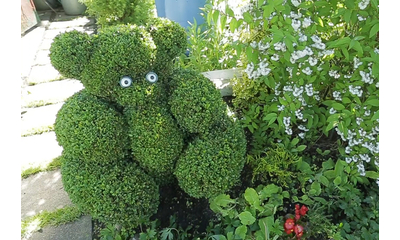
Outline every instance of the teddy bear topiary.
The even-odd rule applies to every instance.
[[[246,142],[242,128],[227,113],[227,106],[213,83],[198,72],[186,69],[174,68],[174,59],[186,49],[187,42],[185,30],[177,23],[161,18],[155,18],[145,26],[121,25],[101,29],[97,34],[90,35],[76,31],[62,33],[55,37],[50,49],[51,63],[63,76],[80,80],[85,88],[68,98],[57,114],[55,128],[57,140],[62,147],[64,160],[61,167],[63,184],[73,203],[100,221],[113,224],[121,224],[130,229],[146,221],[156,212],[159,202],[159,186],[172,183],[175,178],[180,187],[191,196],[197,198],[208,198],[227,191],[238,181],[245,160]]]

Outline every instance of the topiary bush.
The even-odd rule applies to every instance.
[[[80,80],[85,88],[68,99],[57,114],[55,132],[59,143],[68,157],[62,167],[63,183],[72,200],[95,218],[110,224],[120,224],[126,227],[133,228],[146,221],[156,211],[158,195],[157,190],[158,185],[176,184],[179,180],[181,186],[191,195],[197,198],[206,197],[227,191],[238,180],[245,161],[246,142],[242,129],[227,116],[227,107],[214,85],[201,74],[193,70],[173,69],[173,60],[186,50],[186,31],[176,23],[166,19],[157,19],[145,26],[129,25],[119,25],[101,29],[98,33],[90,36],[76,31],[59,35],[52,44],[50,59],[56,69],[62,72],[67,72],[74,68],[73,77]],[[71,49],[62,46],[75,44],[84,58],[66,57],[60,65],[60,56],[71,54]],[[202,173],[196,181],[186,183],[196,173]],[[192,159],[200,164],[192,164]]]
[[[98,24],[103,27],[114,25],[131,23],[132,24],[145,24],[148,20],[154,16],[155,3],[151,0],[86,0],[78,0],[87,6],[86,13],[96,18]]]
[[[243,158],[246,152],[246,142],[243,130],[238,123],[226,116],[221,122],[217,123],[213,129],[204,134],[200,135],[193,141],[189,145],[183,156],[178,159],[175,174],[179,182],[179,186],[191,196],[198,198],[204,197],[209,198],[219,194],[228,190],[236,184],[239,179],[241,170],[243,169],[244,163]]]
[[[62,107],[57,114],[54,128],[57,140],[67,154],[79,157],[84,161],[89,163],[98,162],[111,162],[115,159],[122,159],[128,155],[129,142],[126,133],[127,124],[122,114],[118,112],[115,108],[105,101],[91,94],[85,89],[71,96]]]
[[[131,160],[117,159],[111,163],[96,162],[92,163],[87,163],[84,159],[77,158],[70,155],[64,154],[66,160],[61,167],[63,185],[72,202],[82,210],[90,213],[93,218],[107,223],[116,224],[121,224],[128,228],[133,228],[147,221],[157,210],[159,202],[159,189],[153,178],[146,174]]]

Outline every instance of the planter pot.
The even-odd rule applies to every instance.
[[[86,6],[78,1],[79,0],[60,0],[61,3],[65,12],[65,14],[70,15],[81,15],[85,12],[86,8]]]
[[[227,96],[232,96],[233,92],[231,79],[235,78],[241,78],[242,76],[242,69],[226,69],[222,70],[217,70],[205,72],[202,72],[203,76],[204,76],[214,83],[216,87],[220,92],[222,97]]]
[[[166,17],[165,10],[165,0],[155,0],[155,2],[157,13],[157,17],[161,17],[165,18]]]
[[[33,0],[35,7],[37,11],[47,10],[51,10],[51,8],[56,8],[60,6],[60,3],[56,0]],[[49,4],[48,6],[46,3],[46,1]],[[50,8],[49,6],[50,4]]]
[[[194,23],[194,19],[196,19],[198,25],[202,24],[204,21],[203,17],[199,14],[203,11],[199,9],[204,7],[205,3],[206,5],[206,0],[165,0],[165,14],[167,18],[180,24],[185,29],[191,25],[188,22]]]

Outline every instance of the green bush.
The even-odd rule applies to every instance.
[[[176,122],[168,111],[168,109],[160,106],[154,106],[143,109],[139,109],[135,110],[131,109],[127,110],[124,115],[128,117],[130,126],[129,131],[131,147],[133,155],[143,169],[144,169],[153,177],[159,181],[157,182],[167,183],[167,179],[171,180],[173,176],[173,172],[177,158],[181,155],[184,144],[183,139],[183,135]]]
[[[243,169],[245,160],[244,156],[246,151],[246,142],[243,130],[237,122],[233,122],[229,117],[225,117],[224,119],[208,132],[199,136],[190,143],[182,157],[178,159],[175,172],[180,187],[191,196],[198,198],[204,197],[208,198],[225,192],[237,183],[239,179],[242,168]]]
[[[127,151],[129,147],[128,136],[126,132],[128,128],[126,121],[120,113],[108,103],[97,97],[90,94],[84,89],[70,97],[64,104],[57,114],[55,125],[55,131],[58,143],[62,146],[65,152],[73,156],[78,157],[87,162],[111,162],[115,159],[119,159],[123,158],[127,155]]]
[[[86,12],[90,15],[96,17],[97,23],[102,27],[106,26],[131,23],[132,24],[145,24],[148,20],[154,16],[154,6],[155,8],[154,0],[89,0],[79,0],[79,2],[84,3],[87,7]]]
[[[90,58],[90,54],[91,38],[87,33],[83,33],[76,30],[57,35],[54,39],[52,44],[50,48],[50,57],[51,63],[64,77],[71,78],[79,78],[83,69]]]
[[[324,1],[304,1],[292,0],[260,1],[250,0],[239,16],[233,14],[236,6],[214,9],[212,13],[216,19],[228,18],[227,25],[232,33],[237,33],[242,44],[236,45],[237,51],[243,53],[242,63],[245,67],[245,77],[238,80],[234,86],[235,104],[243,114],[242,124],[253,134],[253,152],[258,153],[273,143],[281,142],[290,150],[297,147],[290,146],[291,139],[298,139],[300,143],[311,147],[325,140],[332,141],[343,159],[359,171],[363,176],[367,170],[378,165],[379,139],[379,9],[377,0],[350,1],[346,0]],[[248,31],[251,34],[241,34]]]
[[[98,220],[107,224],[119,224],[127,228],[132,230],[140,224],[149,221],[149,219],[157,210],[159,202],[159,198],[158,187],[154,180],[146,174],[134,163],[130,160],[123,160],[119,159],[111,163],[93,162],[95,163],[87,163],[78,157],[78,158],[65,155],[66,159],[61,166],[62,179],[65,191],[69,194],[70,200],[83,211],[89,213],[93,218]]]
[[[171,107],[171,111],[181,126],[191,133],[202,133],[208,130],[211,125],[219,121],[223,116],[226,109],[226,105],[223,101],[219,92],[211,81],[196,71],[190,70],[182,70],[175,74],[173,81],[171,84],[175,90],[172,91],[169,102]],[[191,112],[187,110],[191,108]]]

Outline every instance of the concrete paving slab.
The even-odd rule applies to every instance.
[[[50,24],[48,28],[49,30],[54,29],[59,29],[77,27],[81,27],[94,25],[95,21],[93,18],[81,17],[75,17],[75,18],[69,21],[63,21],[56,19]]]
[[[90,216],[82,216],[81,218],[71,223],[69,223],[55,227],[45,227],[39,232],[33,233],[29,240],[92,240],[92,221]]]
[[[53,39],[43,39],[43,40],[39,48],[39,50],[49,50],[53,41]]]
[[[52,80],[61,78],[61,74],[50,64],[46,64],[48,65],[38,66],[33,66],[30,73],[28,80],[28,84],[35,84],[40,83],[47,82]]]
[[[22,115],[21,116],[21,134],[23,134],[34,128],[38,128],[47,126],[52,125],[54,124],[56,119],[56,115],[64,103],[62,102],[63,103],[54,104],[46,106],[35,108],[31,108],[23,109],[27,112]]]
[[[59,169],[54,171],[46,172],[41,172],[37,174],[31,176],[21,181],[21,220],[22,220],[28,217],[36,215],[44,210],[49,211],[53,211],[62,208],[66,206],[73,205],[68,195],[65,191],[62,183],[61,172]]]
[[[24,107],[29,106],[32,102],[43,101],[59,102],[63,101],[77,92],[83,89],[84,87],[80,81],[72,79],[67,79],[63,80],[57,81],[52,82],[44,83],[32,86],[28,86],[26,89],[30,94],[23,98],[21,102],[23,108]]]
[[[44,65],[51,64],[49,55],[50,53],[50,51],[48,50],[40,50],[36,53],[36,57],[35,60],[34,65]]]
[[[49,132],[38,135],[34,135],[26,137],[21,137],[20,147],[24,150],[19,152],[19,158],[21,162],[21,171],[22,171],[30,167],[46,167],[55,157],[61,156],[63,149],[58,143],[54,132]]]
[[[30,31],[25,35],[21,37],[20,49],[21,53],[21,59],[20,57],[21,63],[20,62],[21,71],[21,77],[28,77],[30,73],[32,65],[33,65],[37,51],[42,41],[42,39],[46,31],[44,27],[37,27]]]

